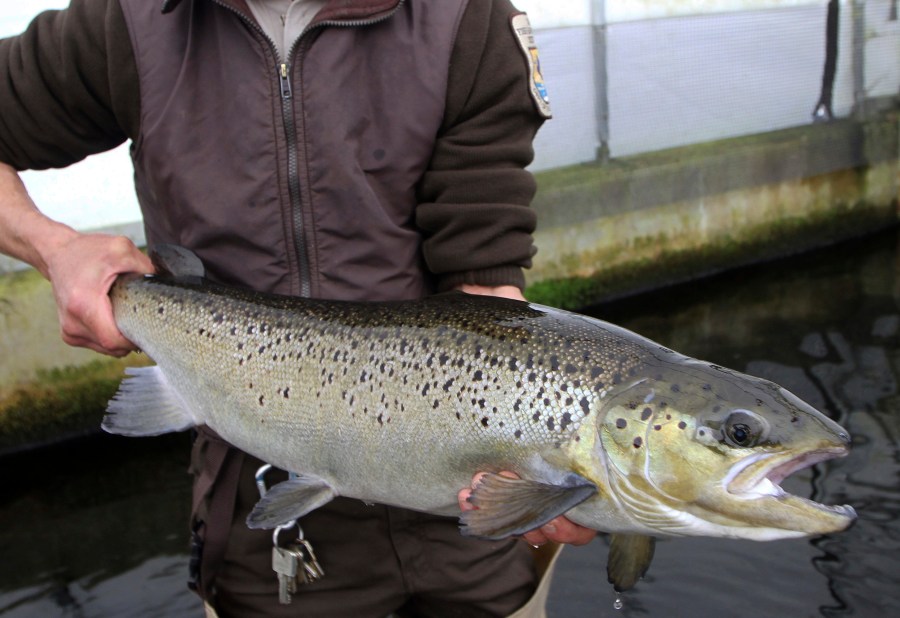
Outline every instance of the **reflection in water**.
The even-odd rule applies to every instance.
[[[900,405],[897,382],[900,375],[900,285],[895,232],[857,243],[664,291],[596,309],[594,314],[632,329],[687,354],[776,381],[844,425],[855,438],[851,455],[798,473],[784,483],[787,490],[830,504],[852,504],[860,518],[848,532],[827,537],[763,543],[714,539],[680,539],[658,542],[655,559],[645,580],[623,597],[624,608],[613,610],[615,594],[605,580],[607,538],[564,552],[551,594],[549,616],[897,616],[900,609]],[[187,437],[134,440],[103,436],[82,444],[0,461],[0,617],[34,616],[199,616],[199,606],[186,587],[188,501]]]

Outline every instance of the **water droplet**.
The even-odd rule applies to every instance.
[[[624,603],[619,593],[616,593],[616,598],[613,604],[614,609],[619,610],[620,610],[624,607]]]

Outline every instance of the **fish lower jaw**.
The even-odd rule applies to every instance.
[[[765,454],[751,457],[737,464],[723,481],[724,488],[731,497],[760,505],[771,501],[763,510],[786,511],[784,524],[790,521],[797,527],[795,536],[805,536],[835,532],[846,529],[856,518],[856,511],[849,505],[827,505],[788,493],[779,484],[793,473],[820,462],[847,455],[847,449],[841,446],[824,448],[797,454]]]

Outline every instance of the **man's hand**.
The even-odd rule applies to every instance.
[[[70,345],[85,347],[108,355],[123,356],[135,348],[118,330],[112,312],[108,291],[118,275],[124,273],[149,273],[154,271],[150,261],[128,238],[98,234],[83,234],[42,214],[33,202],[15,170],[7,164],[0,163],[0,252],[30,264],[52,283],[63,340]]]
[[[596,537],[597,531],[576,524],[564,516],[560,516],[542,526],[523,535],[524,540],[534,546],[541,546],[549,541],[575,545],[585,545]],[[459,506],[461,511],[468,511],[477,508],[467,500],[479,482],[484,473],[474,475],[471,487],[460,491],[458,495]],[[516,478],[516,474],[509,472],[500,473],[511,478]]]
[[[495,296],[517,300],[525,301],[522,291],[518,287],[511,285],[506,285],[493,287],[470,284],[461,284],[455,288],[463,292],[470,294],[478,295]]]
[[[52,284],[63,340],[70,345],[88,348],[101,353],[121,357],[136,348],[119,332],[114,319],[108,293],[117,276],[124,273],[153,273],[153,267],[149,259],[126,237],[97,234],[77,234],[45,255],[46,275]]]

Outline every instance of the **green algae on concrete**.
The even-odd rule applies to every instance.
[[[34,380],[0,394],[0,456],[73,437],[98,432],[103,411],[124,376],[124,367],[149,363],[146,356],[133,354],[123,359],[101,358],[83,365],[39,371]]]
[[[775,259],[890,227],[897,223],[896,217],[880,208],[860,208],[828,217],[798,217],[782,220],[775,224],[744,231],[741,238],[727,237],[718,242],[696,247],[677,250],[661,249],[651,256],[634,259],[601,270],[589,276],[542,280],[528,285],[525,296],[532,302],[574,310],[607,301],[717,273],[727,269]],[[665,241],[661,241],[659,246],[666,247]]]

